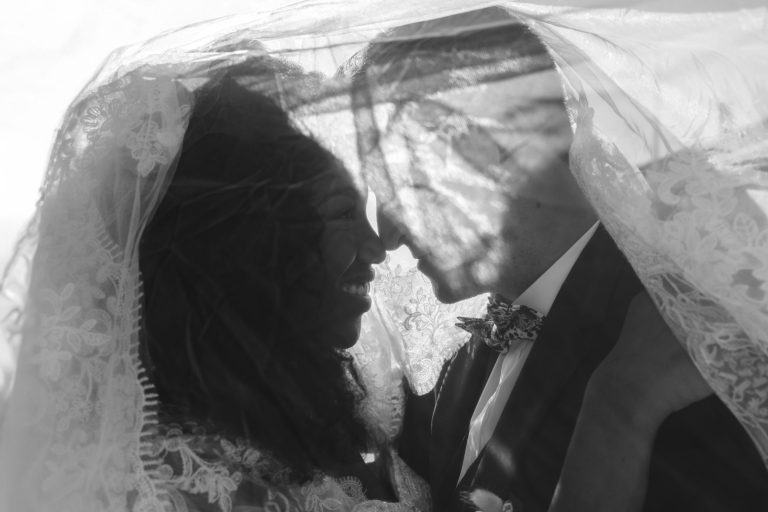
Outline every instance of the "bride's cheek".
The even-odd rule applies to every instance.
[[[357,255],[354,232],[350,229],[335,229],[326,231],[322,241],[321,248],[322,256],[327,268],[331,275],[337,278],[342,276],[355,260]]]

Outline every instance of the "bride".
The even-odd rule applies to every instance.
[[[374,275],[371,265],[383,261],[383,247],[365,217],[365,203],[346,169],[326,150],[292,126],[285,113],[268,97],[237,83],[265,73],[239,64],[198,91],[174,174],[141,237],[138,261],[143,287],[142,326],[139,332],[142,362],[157,393],[160,437],[153,440],[162,460],[171,495],[180,492],[184,497],[211,490],[212,480],[200,485],[200,470],[219,472],[217,485],[238,485],[232,506],[257,503],[266,506],[279,498],[266,496],[270,491],[305,508],[303,492],[319,499],[355,503],[365,498],[394,502],[401,500],[420,511],[429,509],[428,493],[393,452],[380,452],[372,463],[365,464],[360,454],[377,451],[355,407],[364,392],[349,355],[344,352],[358,341],[362,314],[371,306],[368,290]],[[398,484],[402,478],[412,481],[419,493]]]
[[[193,70],[204,85],[186,90],[183,76],[163,77],[146,68],[95,89],[73,107],[54,151],[54,163],[39,214],[39,237],[25,313],[20,364],[36,371],[19,373],[3,436],[23,443],[2,445],[6,470],[3,497],[9,510],[125,510],[263,510],[430,510],[429,489],[390,447],[377,443],[376,426],[360,409],[366,391],[346,350],[358,341],[362,316],[370,307],[369,286],[374,276],[372,265],[384,259],[382,244],[369,224],[359,186],[340,160],[300,129],[278,102],[287,103],[286,87],[312,88],[311,79],[289,64],[259,54],[258,48],[245,61]]]

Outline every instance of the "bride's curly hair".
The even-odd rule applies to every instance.
[[[199,93],[172,180],[140,240],[139,259],[144,291],[142,335],[142,357],[160,397],[160,422],[182,423],[190,421],[224,435],[244,438],[287,465],[296,479],[309,479],[316,470],[330,471],[367,446],[366,429],[356,413],[357,398],[363,393],[349,355],[318,339],[315,331],[328,281],[323,280],[319,241],[325,225],[310,200],[312,182],[331,167],[335,158],[317,142],[297,131],[286,114],[269,96],[254,91],[253,73],[238,74],[236,68],[215,79]],[[263,88],[263,75],[256,80]]]

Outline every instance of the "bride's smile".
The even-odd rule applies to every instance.
[[[361,316],[371,308],[370,284],[375,275],[371,265],[383,261],[384,251],[381,241],[369,223],[365,212],[366,199],[365,194],[361,193],[350,172],[337,162],[332,162],[315,183],[311,193],[316,203],[317,211],[324,223],[320,243],[319,259],[331,289],[323,292],[323,302],[320,306],[322,313],[320,335],[336,347],[351,347],[359,338]]]

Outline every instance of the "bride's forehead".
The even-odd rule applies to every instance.
[[[315,175],[313,179],[313,184],[312,188],[316,194],[320,195],[339,192],[343,192],[349,195],[359,196],[365,196],[367,192],[367,188],[363,178],[359,172],[351,171],[344,163],[337,159],[333,160],[318,167]]]

